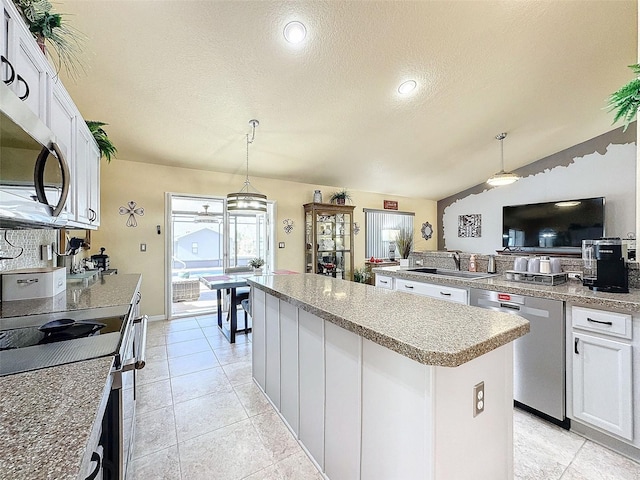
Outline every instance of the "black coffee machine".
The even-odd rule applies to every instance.
[[[582,245],[582,256],[584,263],[583,285],[588,286],[591,290],[598,291],[618,293],[628,293],[628,271],[626,263],[626,255],[623,248],[623,244],[620,238],[603,238],[598,240],[583,240]]]

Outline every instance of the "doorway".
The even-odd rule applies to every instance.
[[[267,214],[229,214],[226,210],[226,197],[220,197],[168,193],[166,201],[167,221],[167,310],[169,318],[211,313],[217,309],[216,292],[210,290],[198,280],[202,276],[223,275],[227,268],[247,266],[249,261],[256,257],[264,258],[267,270],[273,266],[272,230],[274,209],[273,202],[269,203]]]

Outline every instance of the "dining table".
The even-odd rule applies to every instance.
[[[243,272],[241,273],[226,273],[215,275],[202,276],[198,279],[208,288],[216,291],[217,307],[217,320],[218,326],[223,334],[231,344],[235,343],[235,339],[237,332],[237,289],[243,287],[248,287],[247,279],[255,275],[253,272]],[[230,295],[229,308],[227,314],[227,318],[229,326],[228,329],[222,319],[222,294],[223,290],[228,290]],[[278,275],[283,274],[295,274],[299,272],[288,270],[275,270],[264,274]],[[242,332],[246,334],[250,332],[251,328],[245,324],[245,328]]]

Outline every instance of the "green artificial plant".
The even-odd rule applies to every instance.
[[[107,123],[87,120],[86,123],[96,142],[100,150],[101,158],[104,157],[109,163],[113,155],[115,157],[117,152],[116,148],[109,138],[106,132],[102,127],[108,125]]]
[[[333,193],[330,198],[331,203],[341,204],[345,204],[347,200],[351,202],[351,197],[349,193],[346,189],[342,189]]]
[[[399,253],[402,259],[407,259],[413,248],[413,242],[414,240],[413,233],[411,230],[404,228],[400,228],[396,237],[395,241],[398,248]]]
[[[248,262],[248,265],[255,269],[261,268],[265,263],[265,261],[261,258],[257,257],[252,259]]]
[[[624,131],[635,118],[640,104],[640,64],[635,64],[629,66],[637,77],[622,87],[617,91],[610,95],[607,106],[610,112],[615,111],[614,124],[619,120],[625,121]]]
[[[53,12],[51,3],[47,0],[15,0],[31,32],[45,53],[45,45],[51,46],[55,53],[58,70],[63,66],[70,78],[77,78],[80,71],[85,71],[78,56],[81,51],[81,47],[86,37],[80,32],[65,21],[63,14]]]

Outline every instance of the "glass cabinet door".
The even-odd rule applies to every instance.
[[[316,203],[305,205],[305,272],[314,273],[350,280],[352,276],[353,265],[352,212],[354,207],[348,206],[347,207]]]

